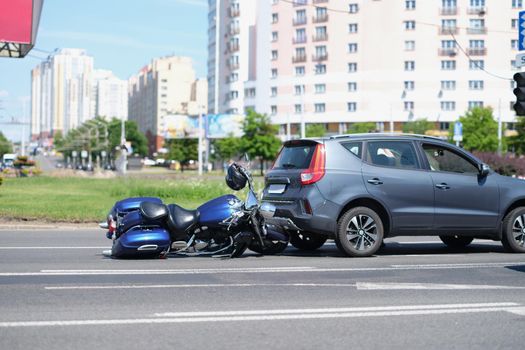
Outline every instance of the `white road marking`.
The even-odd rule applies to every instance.
[[[188,312],[161,314],[156,314],[154,318],[116,319],[74,320],[26,321],[0,322],[0,328],[31,327],[76,326],[109,325],[154,324],[213,322],[258,321],[276,320],[311,319],[345,318],[400,316],[428,315],[474,313],[489,312],[511,312],[515,309],[523,309],[519,304],[510,302],[505,303],[456,304],[430,305],[391,306],[377,307],[337,308],[305,309],[261,310],[231,311],[199,312]]]
[[[348,284],[312,283],[273,283],[253,284],[247,283],[237,284],[233,283],[231,284],[171,284],[149,285],[95,285],[73,286],[46,286],[45,290],[95,290],[102,289],[100,290],[111,289],[147,289],[176,288],[209,288],[254,287],[356,287],[355,283]]]
[[[510,289],[525,289],[523,286],[510,286],[488,285],[477,285],[455,284],[444,284],[422,283],[382,283],[360,282],[356,283],[357,290],[487,290]]]
[[[209,268],[203,269],[168,269],[158,270],[154,269],[150,270],[145,269],[125,270],[42,270],[39,272],[4,272],[0,273],[0,277],[19,276],[70,276],[93,275],[160,275],[205,274],[224,274],[247,273],[278,273],[301,272],[351,272],[374,271],[418,270],[453,269],[466,269],[495,268],[520,265],[525,265],[525,262],[517,262],[479,263],[451,264],[429,264],[407,265],[392,265],[384,267],[340,268],[308,267],[273,267],[251,268],[221,268],[213,269]]]
[[[517,308],[510,308],[507,311],[517,315],[524,316],[525,316],[525,307],[519,307]]]
[[[70,247],[64,246],[3,246],[5,247],[0,247],[0,250],[38,250],[43,249],[41,250],[50,249],[66,249],[70,250],[77,249],[111,249],[111,247],[93,246],[68,246]]]

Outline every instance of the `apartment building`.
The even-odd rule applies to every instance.
[[[244,13],[251,20],[250,14],[253,10],[257,14],[246,43],[240,42],[238,60],[240,66],[248,67],[248,78],[243,81],[242,105],[272,116],[274,123],[281,125],[281,133],[285,134],[290,124],[292,133],[297,134],[301,123],[324,123],[331,133],[345,133],[353,122],[375,122],[379,131],[402,130],[403,123],[423,118],[435,123],[434,135],[445,135],[450,125],[470,108],[477,106],[491,106],[494,110],[494,115],[511,124],[516,117],[511,107],[514,98],[512,91],[512,76],[515,72],[515,56],[517,52],[517,14],[524,7],[521,0],[263,0],[256,1],[230,0],[210,1],[210,11],[220,4],[220,17],[210,17],[210,28],[216,22],[232,20],[228,15],[233,8],[238,9],[241,24]],[[219,92],[218,111],[227,112],[230,101],[224,98],[224,92],[238,89],[226,79],[234,70],[228,67],[214,65],[211,59],[209,72],[217,71]],[[215,43],[220,60],[229,58],[225,50],[231,36],[217,35]]]
[[[128,106],[128,118],[137,122],[140,130],[145,134],[149,142],[149,150],[152,154],[164,146],[164,118],[168,115],[180,114],[185,115],[195,115],[207,112],[207,82],[201,79],[196,80],[192,61],[190,57],[172,56],[153,59],[149,65],[145,66],[135,75],[128,80],[128,91],[129,95]]]
[[[92,116],[99,116],[107,118],[109,120],[113,118],[122,119],[127,119],[128,115],[128,85],[127,81],[118,78],[109,70],[96,69],[93,73]]]

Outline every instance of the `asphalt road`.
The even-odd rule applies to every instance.
[[[240,349],[324,349],[376,349],[521,349],[525,343],[525,255],[505,254],[498,242],[475,241],[467,250],[452,252],[434,238],[397,238],[388,240],[384,249],[375,258],[344,258],[330,242],[315,253],[303,253],[290,246],[282,256],[261,256],[248,252],[240,259],[192,258],[173,256],[165,260],[116,260],[105,257],[100,253],[110,245],[102,230],[0,230],[0,349]]]

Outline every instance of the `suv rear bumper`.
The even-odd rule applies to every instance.
[[[330,237],[334,236],[336,220],[330,217],[321,214],[311,215],[303,213],[300,204],[294,201],[285,203],[274,203],[271,201],[264,201],[263,199],[261,206],[260,211],[265,220],[265,222],[274,225],[279,226],[285,230],[296,231],[304,231],[326,235]]]

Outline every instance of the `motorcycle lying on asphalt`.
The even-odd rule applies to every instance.
[[[234,162],[227,168],[226,183],[232,189],[238,191],[242,189],[248,184],[248,193],[245,202],[233,195],[224,195],[206,202],[195,210],[187,210],[175,204],[165,205],[159,198],[147,197],[129,198],[116,202],[107,217],[107,221],[98,225],[107,231],[106,237],[113,240],[112,250],[103,253],[114,258],[166,257],[170,252],[189,256],[198,256],[202,255],[232,257],[239,257],[248,249],[261,254],[269,255],[281,253],[287,247],[289,240],[288,234],[278,227],[266,225],[259,211],[260,204],[253,186],[253,179],[248,169]]]

